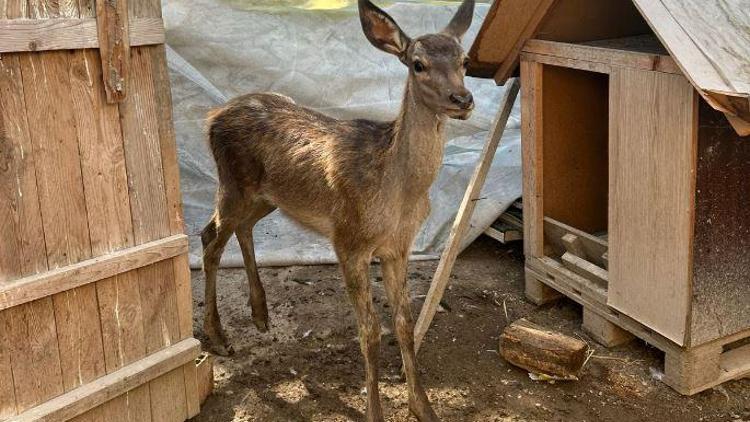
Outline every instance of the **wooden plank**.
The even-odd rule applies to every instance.
[[[95,50],[86,50],[70,56],[71,97],[79,143],[83,183],[85,187],[86,208],[89,224],[92,251],[94,255],[101,255],[133,244],[132,217],[130,211],[124,150],[117,106],[107,104],[102,83],[102,75],[99,56]]]
[[[122,394],[159,377],[189,362],[193,361],[200,351],[200,343],[194,339],[187,339],[99,379],[55,398],[43,404],[28,410],[14,418],[14,422],[29,422],[43,420],[47,422],[65,421],[77,416]]]
[[[197,359],[196,362],[198,382],[199,392],[199,400],[201,404],[204,403],[208,396],[213,392],[214,384],[214,378],[213,369],[214,357],[208,353],[203,352]]]
[[[152,70],[155,94],[158,129],[166,198],[171,234],[184,233],[184,220],[182,206],[182,199],[180,191],[179,165],[172,113],[172,101],[168,68],[166,60],[165,46],[161,45],[147,48],[151,55]]]
[[[548,217],[544,217],[544,234],[545,240],[555,254],[561,256],[567,249],[562,239],[567,235],[574,235],[579,241],[586,257],[594,263],[600,266],[604,265],[601,257],[608,251],[608,243],[600,238],[567,225]]]
[[[508,79],[519,65],[519,56],[524,45],[537,31],[540,24],[556,3],[558,0],[541,0],[537,2],[539,3],[525,6],[534,11],[527,20],[521,19],[518,20],[521,25],[525,24],[510,50],[505,55],[500,66],[494,76],[496,83],[502,83]]]
[[[590,308],[583,308],[583,315],[582,329],[596,341],[604,346],[609,348],[619,346],[627,343],[633,340],[634,336],[611,322],[602,317]]]
[[[681,74],[681,70],[669,55],[664,55],[614,49],[596,46],[531,39],[525,45],[522,52],[587,62],[601,63],[611,67],[622,67],[670,73]]]
[[[11,356],[13,368],[17,409],[19,413],[46,400],[63,393],[62,373],[59,356],[54,310],[52,298],[45,298],[5,311],[11,313],[11,325],[15,328],[9,335],[12,347]]]
[[[608,274],[606,270],[584,259],[569,252],[566,252],[562,257],[562,262],[565,267],[579,275],[590,280],[606,290],[608,285]]]
[[[14,381],[12,369],[12,355],[10,334],[14,329],[12,324],[10,311],[0,311],[0,380],[4,380],[0,384],[0,420],[16,415],[16,403],[14,387]]]
[[[138,268],[165,260],[187,252],[187,237],[183,235],[176,235],[91,259],[68,266],[0,285],[0,310],[8,308],[57,293],[62,292]]]
[[[137,245],[153,240],[170,236],[170,225],[165,193],[159,133],[151,60],[151,56],[144,47],[131,49],[131,68],[128,73],[128,82],[129,92],[127,100],[119,104],[125,149],[130,191],[131,212],[133,216],[134,238]]]
[[[92,284],[54,295],[55,319],[57,325],[59,350],[63,379],[63,385],[66,392],[76,388],[105,374],[101,327],[99,320],[99,312],[95,285]]]
[[[125,97],[127,92],[125,83],[126,73],[129,69],[130,47],[128,24],[127,0],[114,1],[104,0],[96,0],[96,14],[101,65],[104,73],[104,85],[108,103],[121,102]]]
[[[674,13],[678,11],[679,7],[668,7],[665,1],[633,0],[633,2],[647,19],[652,29],[693,84],[705,91],[715,91],[729,92],[734,90],[727,83],[711,61],[696,44],[692,37],[680,23]],[[702,1],[699,10],[701,15],[709,6]],[[723,32],[715,30],[715,20],[711,26],[714,33]],[[737,39],[733,37],[732,41],[733,45]],[[687,6],[691,1],[680,7]]]
[[[100,48],[97,31],[97,22],[95,18],[56,18],[57,19],[11,20],[0,20],[0,53],[19,52],[35,52],[51,50],[66,50]],[[129,40],[131,46],[157,45],[165,43],[164,25],[161,18],[136,18],[129,21]]]
[[[684,345],[691,295],[691,269],[697,137],[697,97],[691,84],[682,76],[653,72],[621,69],[611,75],[610,175],[609,248],[609,305],[628,315],[680,345]]]
[[[521,108],[523,187],[524,254],[528,257],[543,256],[544,241],[543,222],[543,189],[542,178],[543,174],[542,161],[543,156],[542,105],[543,68],[541,64],[530,61],[521,60],[521,79],[522,83],[521,102]]]
[[[519,81],[515,78],[507,85],[493,128],[480,156],[480,161],[475,170],[465,193],[457,215],[450,232],[448,240],[415,327],[415,350],[419,349],[425,334],[431,323],[440,301],[447,286],[452,268],[459,253],[464,233],[469,224],[474,209],[489,170],[497,148],[500,142],[519,91]]]
[[[187,410],[184,371],[183,367],[179,367],[168,373],[150,382],[152,402],[151,400],[152,420],[162,422],[184,422],[187,418]],[[191,361],[187,363],[193,367],[195,367],[194,361]]]
[[[566,251],[574,255],[587,260],[587,254],[583,245],[581,238],[571,233],[566,233],[561,239]]]

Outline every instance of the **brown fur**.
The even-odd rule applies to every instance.
[[[360,0],[360,14],[366,34],[376,47],[396,55],[410,68],[400,115],[395,121],[338,120],[297,105],[289,98],[276,94],[254,94],[238,97],[210,115],[208,121],[209,143],[218,168],[219,182],[214,215],[202,233],[206,279],[206,311],[204,329],[219,353],[230,353],[231,349],[221,326],[216,300],[216,272],[223,248],[232,234],[236,234],[242,250],[249,282],[253,321],[260,330],[268,330],[268,314],[264,290],[258,276],[253,248],[252,229],[258,220],[278,208],[302,225],[329,238],[339,258],[346,286],[356,311],[366,369],[369,421],[383,421],[377,385],[378,376],[379,322],[372,304],[368,267],[374,255],[381,259],[386,292],[394,310],[394,326],[400,343],[409,390],[411,410],[420,421],[437,421],[417,376],[412,317],[406,283],[407,258],[415,235],[429,212],[428,191],[441,165],[443,152],[443,131],[446,117],[468,118],[473,106],[470,94],[463,85],[465,57],[458,40],[470,21],[473,1],[466,1],[444,33],[428,35],[412,40],[405,36],[389,16],[366,0]],[[415,70],[417,60],[425,68],[421,71]]]

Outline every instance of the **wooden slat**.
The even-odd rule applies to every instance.
[[[587,62],[600,63],[612,67],[622,67],[671,73],[681,74],[681,70],[670,56],[631,51],[620,50],[595,46],[539,40],[531,39],[524,45],[523,52]]]
[[[125,83],[126,73],[129,69],[130,47],[128,24],[128,18],[127,1],[96,0],[96,11],[99,46],[102,67],[104,75],[104,84],[108,103],[122,102],[126,95],[126,87]]]
[[[152,69],[151,56],[145,46],[131,49],[131,68],[128,74],[129,93],[126,101],[120,104],[120,112],[125,148],[130,191],[130,196],[135,242],[139,244],[168,236],[170,232],[170,224],[167,208],[162,165],[161,150]]]
[[[622,69],[611,76],[610,95],[610,130],[609,289],[608,304],[660,333],[680,345],[684,345],[691,292],[691,270],[697,135],[697,97],[694,89],[683,76]]]
[[[41,405],[28,410],[14,418],[12,422],[29,422],[43,420],[47,422],[62,422],[77,416],[122,394],[159,377],[189,362],[193,361],[200,351],[200,343],[194,339],[187,339],[114,372],[84,386],[55,398]]]
[[[16,414],[16,405],[12,367],[12,354],[10,333],[14,330],[11,319],[11,313],[8,311],[0,311],[0,380],[4,380],[0,384],[0,420],[12,416]]]
[[[98,256],[133,244],[132,217],[130,211],[124,150],[117,105],[107,104],[104,93],[99,55],[96,50],[84,50],[71,55],[70,62],[71,97],[79,143],[83,183],[85,187],[86,208],[89,224],[92,253]]]
[[[57,293],[62,292],[138,268],[168,259],[187,252],[187,237],[183,235],[176,235],[162,239],[126,249],[61,268],[0,285],[0,310],[12,307]]]
[[[513,79],[507,86],[492,130],[480,156],[480,160],[465,193],[449,235],[447,245],[441,256],[440,261],[415,327],[414,339],[415,345],[415,350],[419,350],[422,341],[433,319],[448,283],[453,266],[460,250],[463,238],[469,223],[497,149],[503,134],[519,91],[519,83],[518,79]]]
[[[56,18],[58,19],[12,20],[0,20],[0,53],[17,52],[30,52],[37,51],[100,48],[97,33],[97,22],[95,18]],[[129,21],[129,40],[131,46],[137,46],[163,44],[165,39],[163,22],[161,18],[136,18]]]
[[[519,55],[526,41],[536,33],[540,24],[554,6],[557,0],[541,0],[536,4],[531,4],[529,8],[536,7],[533,14],[529,16],[528,20],[519,20],[521,24],[526,23],[522,30],[516,39],[511,49],[507,52],[496,73],[494,78],[497,83],[504,83],[513,73],[519,64]]]
[[[527,257],[535,257],[542,256],[544,247],[543,228],[542,143],[542,106],[543,65],[522,59],[521,64],[522,95],[521,100],[521,108],[523,179],[523,191],[524,203],[523,210],[524,232],[524,252]]]

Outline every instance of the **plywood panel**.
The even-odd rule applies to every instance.
[[[610,190],[609,270],[610,274],[608,304],[680,345],[684,345],[691,292],[690,260],[691,256],[696,140],[697,97],[690,83],[683,76],[632,70],[619,70],[611,75]]]
[[[693,277],[693,301],[691,323],[691,345],[697,345],[750,328],[750,241],[750,213],[747,209],[750,190],[748,179],[750,172],[750,137],[739,137],[723,115],[701,100],[698,139],[698,149]]]
[[[608,75],[551,66],[544,66],[542,99],[543,161],[542,167],[544,190],[543,211],[546,216],[592,234],[607,230],[608,172]]]

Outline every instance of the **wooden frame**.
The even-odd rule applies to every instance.
[[[160,2],[156,0],[80,0],[72,3],[47,0],[8,0],[0,3],[0,199],[0,214],[6,219],[0,227],[0,380],[0,420],[35,420],[182,421],[197,415],[200,409],[196,362],[199,346],[192,333],[192,296],[180,198],[178,168]]]
[[[524,209],[527,298],[539,304],[558,299],[560,292],[584,306],[584,328],[605,344],[618,344],[629,339],[628,332],[665,351],[665,382],[683,394],[694,394],[726,381],[750,375],[750,324],[743,325],[741,317],[735,318],[731,332],[718,334],[705,327],[695,330],[696,311],[704,312],[694,298],[696,294],[721,294],[712,289],[709,276],[696,272],[693,254],[696,236],[698,204],[696,197],[697,160],[700,156],[699,145],[714,151],[721,138],[698,142],[699,95],[666,53],[627,50],[616,40],[588,45],[530,40],[521,54],[523,163],[524,169]],[[544,95],[558,95],[562,81],[550,80],[550,89],[545,89],[545,72],[557,72],[563,68],[573,71],[607,75],[609,91],[594,90],[584,95],[605,95],[609,104],[607,141],[609,153],[601,158],[609,163],[608,177],[596,180],[608,180],[608,220],[605,237],[599,237],[597,225],[582,230],[569,224],[570,217],[562,215],[563,221],[551,218],[545,205],[546,191],[553,182],[549,167],[545,160],[545,151],[557,160],[561,154],[545,150],[570,135],[579,138],[574,129],[547,128],[546,120],[554,118],[556,104]],[[713,121],[705,126],[721,132],[714,136],[737,135]],[[732,306],[734,299],[714,300],[712,308]],[[585,93],[587,88],[572,84],[559,95],[571,96],[570,88]],[[717,235],[712,231],[701,239],[703,249]],[[717,271],[703,252],[702,263]],[[634,205],[645,197],[648,207]],[[700,291],[693,291],[698,280],[703,283]],[[729,180],[722,174],[714,175],[715,180]],[[737,154],[727,147],[722,154]],[[722,220],[732,217],[724,212]],[[664,306],[675,312],[663,312]]]

